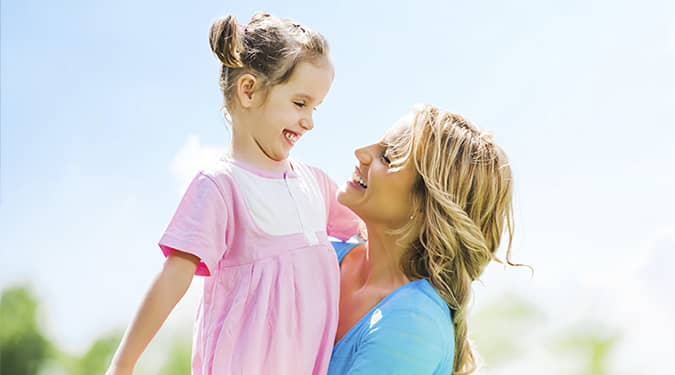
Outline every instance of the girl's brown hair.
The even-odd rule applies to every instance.
[[[328,55],[329,47],[323,35],[304,26],[287,19],[278,18],[267,13],[256,13],[246,25],[240,25],[234,16],[227,16],[216,20],[211,26],[209,39],[211,48],[222,64],[219,83],[225,99],[225,109],[230,112],[234,103],[234,90],[237,80],[242,74],[249,73],[255,76],[264,88],[284,83],[289,80],[296,66],[301,62],[308,61],[312,62]]]

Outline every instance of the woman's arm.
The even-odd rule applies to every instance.
[[[153,282],[145,296],[135,316],[125,334],[114,356],[106,375],[113,375],[132,374],[134,368],[138,359],[180,299],[183,297],[191,283],[195,271],[199,262],[199,258],[193,255],[178,251],[174,251],[166,259],[163,268]]]

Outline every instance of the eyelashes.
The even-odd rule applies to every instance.
[[[385,149],[382,153],[381,158],[385,163],[386,164],[389,166],[391,165],[391,161],[387,155],[387,153],[388,149]]]
[[[294,101],[293,104],[297,106],[297,107],[301,109],[305,108],[307,104],[303,102],[298,102]],[[315,111],[317,110],[317,107],[313,107],[312,110]]]

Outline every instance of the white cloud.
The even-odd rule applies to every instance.
[[[219,147],[202,145],[198,137],[193,135],[189,135],[185,142],[172,161],[170,167],[171,172],[178,182],[178,191],[182,194],[194,177],[197,172],[202,169],[207,167],[220,157],[226,153],[225,147]]]
[[[610,267],[605,267],[586,277],[583,284],[584,288],[579,291],[590,304],[588,311],[594,320],[602,322],[612,329],[616,329],[622,337],[613,353],[612,363],[616,370],[631,371],[650,373],[661,373],[669,369],[671,360],[675,355],[675,349],[672,345],[672,338],[675,334],[675,302],[672,297],[675,286],[675,275],[672,271],[672,267],[675,262],[675,226],[664,228],[647,237],[647,241],[630,253],[609,255],[615,258]]]

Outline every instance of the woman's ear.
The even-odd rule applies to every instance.
[[[252,107],[254,103],[255,94],[257,90],[257,86],[258,82],[255,76],[249,73],[244,73],[237,81],[236,92],[236,96],[242,108],[248,109]]]

